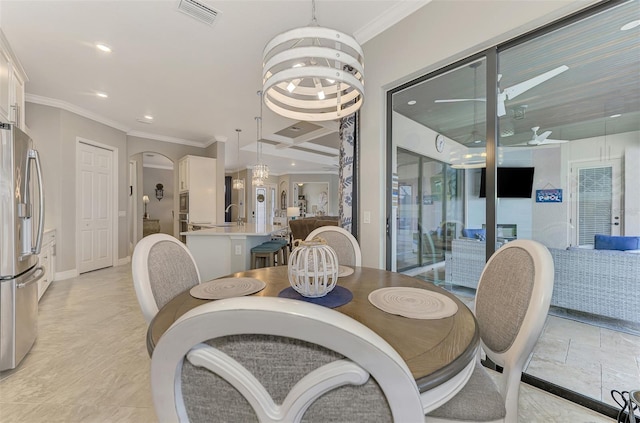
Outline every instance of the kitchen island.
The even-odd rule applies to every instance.
[[[187,246],[194,257],[203,282],[233,273],[251,269],[251,248],[269,240],[275,234],[288,228],[287,227],[267,225],[257,225],[249,222],[238,226],[235,222],[220,225],[216,225],[198,230],[179,233],[185,236]]]

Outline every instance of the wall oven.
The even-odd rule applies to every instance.
[[[179,199],[179,213],[185,213],[185,214],[189,212],[189,192],[185,192],[180,194]]]

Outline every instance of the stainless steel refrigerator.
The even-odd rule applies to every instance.
[[[0,315],[0,371],[14,369],[30,350],[37,336],[38,296],[38,281],[44,274],[44,270],[38,263],[38,256],[41,247],[44,225],[44,199],[42,185],[42,174],[38,153],[33,147],[33,141],[21,130],[12,124],[0,123]]]

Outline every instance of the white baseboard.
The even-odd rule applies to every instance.
[[[118,259],[115,265],[116,266],[120,266],[129,264],[131,261],[131,257],[129,256],[126,257]]]
[[[71,269],[71,270],[60,272],[56,272],[54,277],[54,281],[58,281],[68,279],[74,278],[80,275],[76,269]]]
[[[79,276],[79,272],[75,268],[67,271],[61,272],[56,272],[55,274],[54,281],[56,281],[74,278]],[[132,257],[128,256],[120,259],[117,259],[113,267],[118,266],[127,265],[131,262],[131,258]]]

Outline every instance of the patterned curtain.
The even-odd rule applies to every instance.
[[[358,132],[357,124],[360,113],[356,113],[341,119],[339,127],[340,145],[339,168],[339,208],[340,226],[349,231],[355,234],[356,229],[354,225],[353,217],[355,210],[356,193],[355,189],[356,167],[356,148]]]

